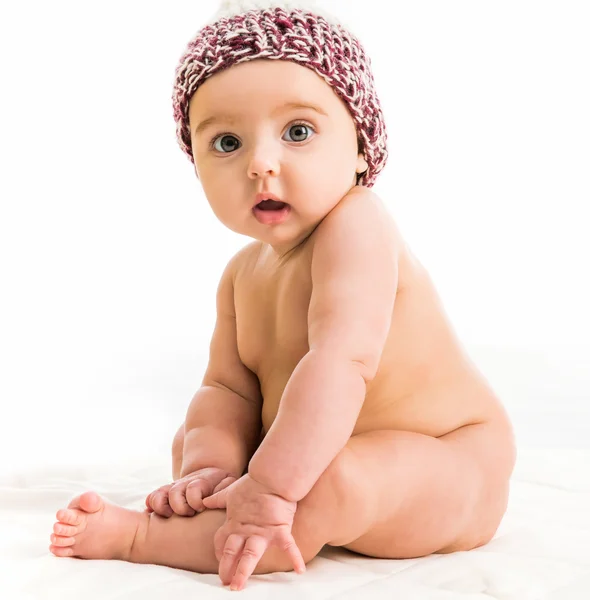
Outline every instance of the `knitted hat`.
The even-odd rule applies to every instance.
[[[328,83],[348,107],[356,127],[360,151],[364,153],[369,168],[356,180],[358,184],[371,187],[387,160],[387,133],[370,66],[370,60],[357,38],[340,21],[317,6],[314,0],[222,0],[221,6],[214,18],[205,25],[189,43],[176,69],[172,100],[178,143],[193,163],[188,113],[190,99],[201,84],[214,74],[235,64],[260,58],[288,60],[313,70]]]

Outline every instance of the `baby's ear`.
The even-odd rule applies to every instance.
[[[365,172],[368,168],[368,164],[364,156],[364,154],[360,153],[359,153],[357,157],[357,161],[356,172],[360,174]]]

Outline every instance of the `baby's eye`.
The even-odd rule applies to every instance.
[[[226,150],[230,152],[236,149],[239,145],[239,141],[232,135],[221,135],[214,139],[211,145],[214,149],[222,153],[227,153]],[[229,149],[227,146],[227,142],[224,150],[223,144],[223,140],[229,140],[233,139],[235,141],[229,144]],[[221,148],[216,144],[222,141]],[[237,142],[238,146],[235,145]]]
[[[306,131],[312,131],[313,129],[312,127],[304,123],[295,123],[288,129],[288,133],[293,132],[294,138],[296,138],[288,141],[293,141],[298,142],[305,141],[309,137]],[[301,140],[299,136],[305,136]]]
[[[221,153],[226,153],[234,151],[241,145],[238,139],[234,136],[230,134],[222,134],[213,139],[210,147]],[[308,139],[310,132],[313,131],[313,127],[305,123],[295,123],[288,129],[288,133],[292,134],[293,138],[287,141],[302,142]]]

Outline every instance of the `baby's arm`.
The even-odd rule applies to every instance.
[[[365,397],[367,383],[375,376],[390,326],[398,279],[398,249],[392,234],[391,219],[377,197],[365,187],[355,187],[324,220],[316,230],[312,261],[312,281],[313,287],[308,316],[309,351],[297,365],[284,391],[276,419],[248,466],[250,475],[288,500],[298,501],[308,493],[323,472],[350,438]]]
[[[233,278],[243,250],[232,259],[224,271],[217,290],[217,319],[210,346],[209,362],[201,387],[196,393],[188,409],[185,424],[185,436],[181,477],[207,466],[223,468],[237,478],[241,476],[258,442],[260,433],[262,400],[258,379],[241,361],[237,349],[236,319],[234,305]]]

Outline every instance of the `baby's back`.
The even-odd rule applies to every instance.
[[[396,236],[400,250],[398,268],[398,286],[391,325],[376,376],[368,383],[366,397],[354,430],[354,434],[377,429],[395,429],[420,432],[437,438],[466,424],[483,422],[504,414],[503,408],[485,379],[470,360],[455,334],[428,273],[403,241],[393,222],[391,235]],[[283,391],[296,365],[308,351],[307,318],[312,289],[311,274],[311,260],[314,240],[313,235],[284,259],[279,261],[269,248],[259,242],[251,243],[240,254],[234,287],[238,351],[242,361],[259,379],[263,401],[262,420],[264,431],[268,431],[276,416]]]

